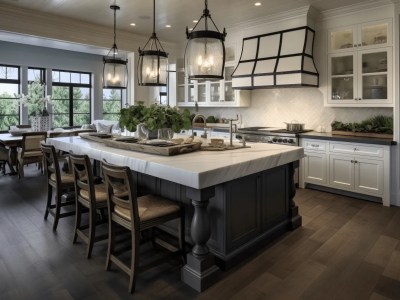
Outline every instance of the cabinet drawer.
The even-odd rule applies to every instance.
[[[325,152],[327,148],[327,142],[323,142],[316,140],[306,140],[303,142],[303,146],[305,150],[306,151],[310,150],[315,151],[320,151]]]
[[[383,147],[375,146],[368,146],[360,144],[330,143],[330,152],[333,153],[350,154],[354,155],[358,155],[383,158],[384,149]]]

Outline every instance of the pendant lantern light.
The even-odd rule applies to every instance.
[[[139,49],[138,74],[138,84],[141,86],[167,86],[167,77],[168,55],[164,50],[155,32],[155,0],[153,0],[153,32],[151,36],[143,48],[143,50]],[[149,45],[148,49],[146,47]]]
[[[205,0],[205,8],[201,17],[194,28],[189,32],[188,28],[186,28],[186,33],[188,41],[185,52],[185,66],[186,76],[190,79],[195,80],[199,79],[212,80],[219,80],[224,78],[225,54],[225,46],[224,44],[226,33],[225,27],[222,34],[212,19],[208,7],[208,1]],[[194,30],[198,27],[202,20],[204,21],[204,30]],[[209,19],[216,30],[217,31],[209,30]]]
[[[111,5],[110,7],[114,12],[114,43],[112,47],[108,53],[106,57],[103,58],[104,65],[103,70],[103,88],[120,88],[125,89],[127,86],[127,60],[117,57],[118,53],[118,49],[116,43],[116,11],[120,9],[120,7],[116,5]]]

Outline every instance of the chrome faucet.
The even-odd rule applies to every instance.
[[[193,127],[194,129],[194,124],[200,124],[195,122],[197,118],[201,118],[202,120],[204,132],[201,136],[203,138],[207,138],[206,125],[207,127],[206,123],[206,119],[205,116],[200,114],[196,114],[193,119],[192,122],[192,136],[194,136],[194,132]]]
[[[232,148],[233,144],[233,133],[236,133],[237,131],[237,125],[232,123],[234,122],[232,121],[237,121],[239,120],[239,116],[237,114],[236,119],[229,119],[230,127],[229,126],[230,141],[230,145]],[[233,127],[235,127],[235,131],[233,131]]]

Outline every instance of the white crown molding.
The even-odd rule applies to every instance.
[[[95,46],[102,48],[111,48],[113,41],[113,27],[102,26],[69,18],[61,17],[50,14],[25,9],[9,5],[0,4],[0,30],[5,32],[25,35],[33,37],[41,37],[55,41]],[[149,37],[139,35],[123,30],[117,30],[117,42],[118,48],[124,51],[129,52],[137,51],[139,47],[143,47]],[[163,45],[166,50],[175,49],[177,45],[171,42],[162,41]]]
[[[310,11],[310,7],[315,13],[316,10],[308,5],[302,7],[290,10],[284,12],[267,15],[262,17],[243,22],[238,23],[231,27],[236,28],[250,28],[271,23],[283,22],[286,20],[288,20],[296,18],[307,17],[307,16]]]
[[[382,8],[384,6],[393,6],[394,3],[399,3],[400,1],[400,0],[370,0],[369,2],[365,2],[358,4],[351,5],[334,9],[327,10],[325,11],[321,11],[319,15],[318,21],[323,21],[338,17],[338,16],[342,17],[344,16],[353,14],[358,12],[362,10],[369,10],[378,8]]]

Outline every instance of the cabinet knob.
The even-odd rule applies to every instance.
[[[355,160],[354,163],[358,163],[359,162]]]
[[[357,47],[357,44],[354,44],[354,47]]]
[[[358,47],[361,47],[362,46],[361,42],[359,45],[358,43]]]
[[[351,163],[354,163],[354,160],[351,160]]]
[[[358,151],[358,147],[357,149],[355,146],[354,151]]]

